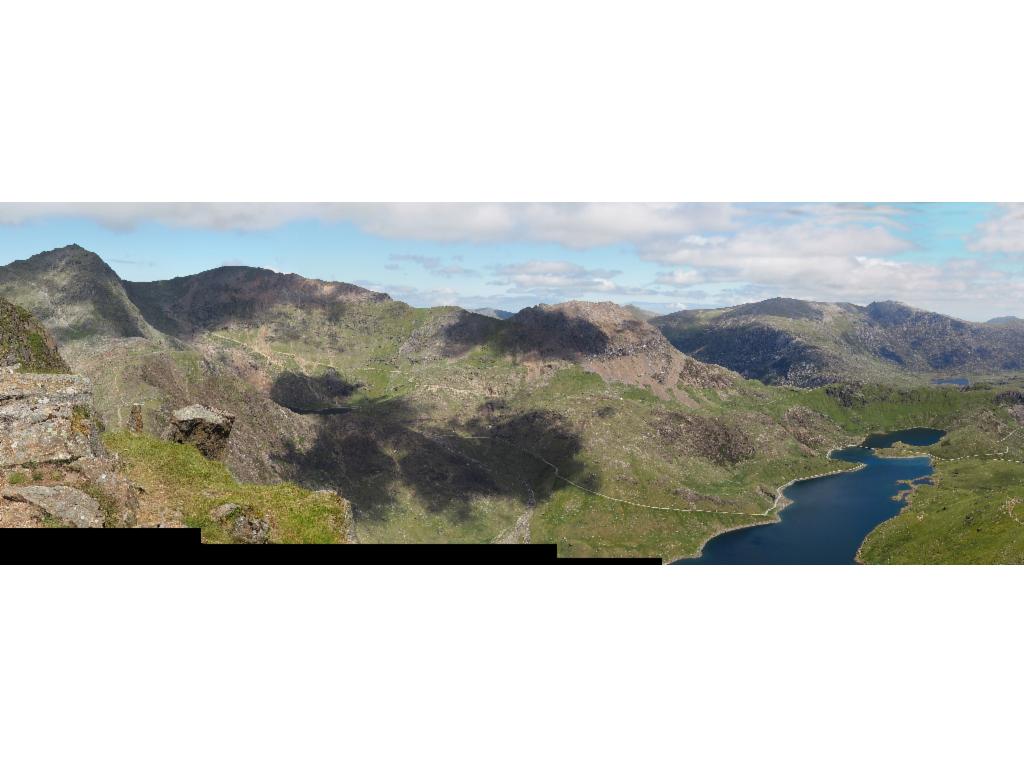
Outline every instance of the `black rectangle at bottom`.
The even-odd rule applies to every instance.
[[[137,565],[153,564],[274,565],[304,564],[345,565],[479,565],[608,564],[645,565],[662,564],[659,558],[558,558],[555,544],[356,544],[352,545],[304,544],[286,545],[202,544],[199,529],[41,529],[0,529],[0,564],[114,564]]]

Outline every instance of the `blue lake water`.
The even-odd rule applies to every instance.
[[[939,378],[933,380],[933,384],[940,385],[950,385],[964,387],[970,386],[970,382],[968,378],[955,377],[957,378]]]
[[[833,451],[832,458],[865,465],[861,470],[801,481],[788,487],[784,495],[793,501],[781,511],[779,522],[727,532],[707,541],[700,557],[677,561],[677,564],[853,564],[859,548],[867,534],[881,523],[899,513],[906,502],[893,498],[908,487],[906,481],[928,478],[933,470],[927,457],[895,459],[878,457],[872,449],[889,447],[898,442],[919,446],[934,445],[945,433],[940,430],[918,428],[868,436],[862,445]]]

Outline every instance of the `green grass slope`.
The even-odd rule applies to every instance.
[[[159,516],[160,507],[168,511],[184,525],[201,528],[203,541],[209,543],[223,543],[234,541],[228,521],[214,519],[211,511],[224,504],[237,504],[250,515],[267,521],[270,526],[270,541],[278,543],[345,543],[351,533],[351,511],[348,502],[332,493],[313,492],[290,484],[260,485],[238,483],[221,463],[204,458],[194,447],[172,443],[149,436],[118,432],[104,434],[104,444],[123,462],[125,475],[142,488],[140,519]]]

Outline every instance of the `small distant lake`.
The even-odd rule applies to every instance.
[[[897,515],[906,502],[894,496],[908,488],[907,481],[925,482],[933,470],[928,457],[884,458],[875,454],[874,449],[890,447],[898,442],[916,446],[933,445],[946,434],[941,430],[916,428],[871,435],[859,446],[832,451],[832,458],[865,465],[862,469],[794,483],[783,492],[792,502],[782,510],[778,522],[727,532],[707,541],[699,558],[680,560],[675,564],[852,564],[863,539],[879,524]]]
[[[965,387],[970,386],[970,382],[968,378],[941,378],[933,380],[933,384],[940,385],[947,385]]]

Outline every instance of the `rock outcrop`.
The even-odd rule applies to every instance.
[[[165,438],[183,444],[192,444],[207,458],[219,460],[224,457],[231,432],[236,416],[218,409],[196,404],[173,411]]]
[[[0,369],[10,368],[30,372],[64,373],[71,371],[58,352],[56,343],[43,326],[26,310],[0,298]]]

